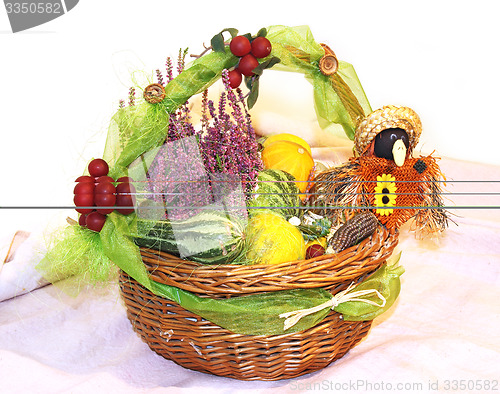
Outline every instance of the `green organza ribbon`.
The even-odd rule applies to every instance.
[[[233,68],[239,61],[226,46],[226,52],[211,52],[197,59],[179,75],[165,86],[166,98],[158,104],[150,104],[144,101],[135,106],[120,109],[112,118],[103,157],[111,167],[110,176],[117,177],[126,175],[126,167],[147,151],[164,142],[170,114],[176,110],[193,96],[207,89],[220,78],[222,70]],[[370,113],[371,109],[360,82],[351,64],[340,61],[337,73],[332,76],[322,75],[318,65],[320,59],[325,53],[321,45],[316,42],[308,26],[291,27],[281,26],[272,26],[267,29],[267,38],[272,42],[272,51],[269,57],[278,57],[281,62],[273,67],[278,70],[302,73],[313,84],[314,102],[319,124],[329,131],[332,125],[341,125],[348,138],[352,140],[360,113]],[[352,111],[353,101],[358,110]],[[332,128],[333,133],[339,132]]]
[[[112,118],[104,151],[103,159],[107,161],[111,168],[110,176],[116,178],[126,175],[128,166],[136,159],[146,152],[163,143],[167,132],[169,118],[169,114],[175,111],[193,96],[205,90],[221,77],[222,70],[230,68],[237,64],[238,60],[227,48],[226,53],[212,52],[195,60],[191,65],[165,86],[166,97],[161,103],[153,104],[144,101],[137,105],[120,109]]]
[[[186,309],[224,328],[236,333],[251,335],[277,335],[305,330],[314,326],[324,319],[331,307],[325,307],[300,319],[293,327],[287,329],[280,315],[298,310],[314,308],[327,302],[332,299],[332,294],[323,289],[299,289],[273,292],[223,299],[203,298],[184,290],[156,282],[150,278],[137,247],[127,234],[129,227],[133,227],[135,218],[112,213],[99,234],[77,226],[68,227],[69,234],[58,243],[36,267],[53,281],[63,279],[68,275],[95,275],[96,271],[102,274],[102,279],[108,278],[113,263],[147,289],[159,296],[176,302]],[[396,263],[385,264],[367,279],[346,294],[367,290],[376,290],[385,299],[384,306],[357,301],[350,301],[337,304],[333,309],[343,315],[344,320],[371,320],[387,310],[397,298],[400,290],[399,276],[405,271]],[[365,299],[376,299],[371,295]]]
[[[338,133],[332,125],[341,125],[348,138],[352,140],[357,124],[361,117],[371,112],[371,108],[360,82],[352,65],[339,60],[339,67],[337,72],[331,76],[324,75],[319,68],[319,62],[325,52],[322,46],[315,41],[308,26],[291,27],[281,26],[270,26],[267,37],[272,43],[272,49],[271,56],[277,56],[281,62],[274,66],[275,69],[303,73],[313,86],[315,108],[319,124],[323,129],[327,129],[333,133]]]
[[[303,289],[283,291],[218,300],[203,298],[177,288],[160,284],[151,280],[141,258],[139,249],[129,237],[135,225],[135,215],[125,216],[112,212],[100,233],[95,233],[77,226],[70,226],[60,242],[52,248],[37,268],[55,281],[69,274],[82,274],[94,279],[109,276],[113,263],[153,293],[177,302],[183,307],[233,332],[256,335],[272,335],[300,331],[314,326],[326,316],[330,308],[325,308],[303,317],[292,327],[285,330],[279,314],[317,307],[331,299],[332,295],[323,289]],[[119,109],[112,119],[103,156],[110,166],[110,176],[115,179],[128,175],[127,167],[147,152],[161,145],[164,141],[169,122],[169,116],[193,96],[205,90],[220,78],[222,70],[236,66],[238,60],[227,48],[225,52],[212,52],[197,59],[179,75],[166,85],[166,98],[159,104],[150,104],[143,101],[134,106]],[[273,49],[270,55],[280,59],[277,69],[302,73],[313,85],[315,109],[321,126],[328,129],[333,125],[340,125],[348,138],[352,139],[360,114],[371,112],[370,106],[352,66],[344,62],[339,62],[339,71],[333,76],[323,75],[317,66],[324,53],[322,46],[316,43],[308,26],[291,27],[270,26],[266,37],[271,41]],[[356,289],[366,286],[378,290],[387,301],[383,307],[352,301],[340,304],[334,309],[343,314],[345,320],[370,320],[386,310],[395,300],[399,291],[399,277],[401,269],[384,266]]]
[[[281,315],[293,312],[297,310],[314,308],[327,302],[332,299],[332,294],[323,289],[299,289],[264,293],[218,300],[207,298],[200,298],[193,294],[174,287],[153,282],[153,290],[156,294],[176,302],[186,309],[232,332],[249,335],[278,335],[302,331],[315,326],[327,316],[331,308],[327,306],[316,312],[306,315],[291,327],[287,328]],[[395,267],[385,264],[366,280],[351,290],[353,292],[365,290],[376,290],[385,298],[384,306],[364,302],[360,299],[341,303],[332,309],[342,314],[344,321],[360,321],[371,320],[383,313],[392,306],[400,291],[400,283],[399,276],[405,271],[399,266]]]
[[[197,59],[179,75],[166,85],[166,99],[157,104],[150,104],[145,101],[135,106],[120,109],[113,117],[109,130],[103,157],[111,167],[110,176],[116,179],[120,177],[129,175],[127,168],[132,162],[163,143],[168,125],[169,114],[176,110],[193,96],[205,90],[220,78],[223,69],[231,68],[237,64],[238,60],[226,47],[226,52],[211,52]],[[308,26],[291,27],[281,26],[270,26],[266,37],[272,42],[272,51],[270,57],[275,56],[280,58],[280,63],[274,67],[287,71],[303,73],[313,84],[316,111],[320,122],[331,124],[341,124],[349,138],[353,137],[356,120],[349,116],[349,112],[343,104],[347,101],[341,97],[347,96],[358,102],[364,109],[369,110],[370,106],[352,66],[341,61],[337,77],[326,76],[321,73],[318,66],[319,61],[326,51],[315,41]],[[109,244],[112,239],[132,232],[127,226],[112,229],[116,220],[108,220],[101,234],[105,244]],[[139,249],[132,244],[126,251],[124,248],[120,258],[126,258],[127,253],[139,257]],[[107,240],[105,238],[108,233],[114,237]],[[342,88],[335,80],[342,81]],[[338,95],[336,91],[342,91],[343,95]]]
[[[301,289],[285,291],[279,291],[219,300],[199,297],[187,291],[171,286],[161,284],[150,279],[137,248],[128,236],[123,235],[130,225],[126,217],[112,213],[101,232],[104,252],[122,270],[156,295],[175,301],[184,308],[220,326],[236,333],[252,335],[276,335],[300,331],[315,326],[328,314],[330,308],[325,308],[302,319],[290,329],[285,330],[280,314],[300,309],[306,309],[321,305],[332,298],[332,294],[323,289]],[[400,290],[399,276],[405,271],[394,263],[390,266],[385,264],[365,281],[355,287],[352,291],[375,289],[386,299],[385,305],[381,307],[357,301],[349,301],[336,306],[334,310],[343,314],[345,320],[371,320],[385,311],[395,302]]]

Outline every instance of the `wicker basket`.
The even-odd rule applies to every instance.
[[[344,355],[366,335],[371,325],[371,321],[357,322],[342,321],[340,314],[333,311],[318,325],[302,332],[271,336],[255,336],[235,334],[182,308],[176,303],[155,295],[121,271],[120,278],[120,290],[127,309],[127,315],[135,330],[153,351],[186,368],[216,375],[245,380],[275,380],[292,378],[321,369]],[[183,260],[165,253],[148,249],[141,249],[142,258],[153,280],[187,290],[203,297],[219,298],[298,288],[325,288],[334,294],[346,288],[352,282],[359,282],[379,268],[391,254],[398,241],[398,233],[380,226],[373,235],[360,243],[335,255],[327,255],[304,261],[274,265],[238,266],[233,265],[209,266]]]

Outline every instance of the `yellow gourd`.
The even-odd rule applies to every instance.
[[[306,248],[303,237],[299,229],[280,216],[270,213],[263,213],[255,216],[250,219],[247,225],[246,230],[247,249],[246,256],[248,264],[279,264],[285,262],[305,259]]]
[[[302,193],[307,189],[308,182],[311,172],[314,167],[314,161],[310,153],[302,146],[294,142],[282,140],[272,142],[263,148],[261,155],[265,168],[270,169],[275,169],[285,171],[294,176],[297,186]]]
[[[275,134],[270,136],[266,138],[262,145],[264,148],[270,144],[277,141],[287,141],[296,143],[300,145],[312,156],[312,153],[310,145],[303,139],[293,134],[287,133],[278,133],[280,134]]]

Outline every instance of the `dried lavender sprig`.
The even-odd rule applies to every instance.
[[[233,111],[232,114],[236,124],[241,127],[245,127],[246,126],[245,122],[242,122],[242,116],[243,114],[240,107],[240,103],[233,90],[230,86],[229,77],[229,73],[227,69],[222,71],[222,81],[227,93],[228,98],[228,102]]]
[[[172,59],[169,57],[167,57],[166,62],[166,69],[167,75],[166,73],[167,83],[171,82],[174,78],[173,73],[173,68]]]
[[[163,86],[164,86],[163,76],[160,70],[158,69],[157,68],[156,72],[158,83]]]
[[[201,123],[201,130],[202,132],[208,128],[209,121],[208,118],[207,108],[208,96],[208,89],[207,89],[202,92],[201,112],[202,110]]]
[[[210,117],[215,121],[213,122],[217,122],[218,117],[215,108],[215,106],[212,100],[208,100],[207,105],[209,111]]]
[[[179,74],[184,70],[185,66],[185,59],[187,55],[188,51],[188,49],[187,47],[184,51],[181,49],[179,49],[177,65],[177,71]]]
[[[135,88],[131,87],[129,90],[129,106],[134,106],[135,104]]]
[[[245,115],[245,117],[247,121],[247,127],[254,129],[253,128],[251,120],[251,117],[246,105],[244,105],[245,101],[245,97],[243,94],[242,90],[238,87],[236,90],[237,94],[238,94],[238,98],[241,103],[243,103],[242,107],[243,107]]]

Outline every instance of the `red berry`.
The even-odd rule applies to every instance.
[[[100,232],[103,227],[106,220],[106,216],[98,212],[93,212],[89,214],[88,214],[86,218],[86,226],[91,230],[98,232]]]
[[[102,183],[97,183],[95,187],[94,192],[95,195],[102,194],[114,194],[116,193],[116,189],[114,185],[112,183],[108,182],[100,182]]]
[[[119,194],[128,194],[135,193],[136,191],[135,187],[129,183],[121,183],[116,186],[116,193]]]
[[[76,211],[82,214],[84,214],[89,213],[93,211],[94,201],[94,195],[92,194],[76,194],[74,197],[74,201],[76,208],[77,206]]]
[[[74,188],[74,194],[93,194],[94,190],[94,183],[88,182],[79,182]]]
[[[127,194],[118,194],[116,200],[116,205],[119,207],[127,207],[125,208],[121,208],[117,209],[117,212],[122,213],[120,214],[126,215],[130,214],[134,212],[135,198],[133,195]]]
[[[232,54],[238,57],[241,57],[249,53],[251,49],[251,44],[247,37],[243,36],[236,36],[231,40],[230,45],[230,50]]]
[[[133,182],[133,179],[130,177],[128,177],[124,176],[126,177],[121,177],[117,179],[117,182],[120,183],[129,183]]]
[[[86,220],[87,214],[81,214],[79,218],[79,222],[78,220],[80,226],[85,227],[86,227]]]
[[[306,259],[310,259],[324,255],[325,251],[324,247],[321,245],[317,244],[313,244],[309,246],[306,251]]]
[[[239,87],[242,81],[242,76],[241,72],[237,69],[232,69],[234,70],[229,71],[228,76],[229,82],[229,86],[233,89]]]
[[[252,41],[251,46],[251,53],[257,58],[264,58],[268,56],[271,52],[272,47],[271,43],[267,38],[263,37],[257,37]]]
[[[253,69],[257,67],[259,64],[258,60],[251,54],[248,54],[243,57],[240,60],[238,67],[237,67],[240,72],[244,75],[249,77],[253,75]]]
[[[107,175],[109,170],[108,164],[102,159],[95,159],[90,162],[88,166],[88,170],[91,176],[98,177]]]
[[[113,178],[112,178],[108,176],[101,176],[95,179],[96,184],[97,183],[108,182],[114,182]]]
[[[94,183],[94,177],[88,176],[84,175],[86,176],[81,176],[76,179],[75,182],[90,182]]]
[[[114,209],[113,207],[115,206],[116,200],[116,195],[112,194],[97,194],[94,196],[94,200],[95,204],[98,208],[96,209],[99,213],[103,214],[107,214],[111,213]]]
[[[122,213],[120,214],[126,215],[130,214],[134,212],[135,199],[134,195],[132,194],[136,192],[135,187],[128,182],[132,178],[125,177],[120,179],[124,180],[124,182],[117,185],[116,190],[117,194],[116,205],[120,207],[128,207],[124,208],[117,209],[117,212]]]

